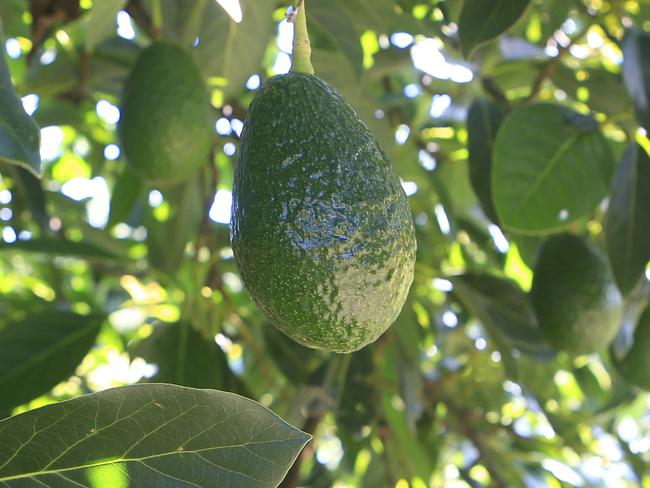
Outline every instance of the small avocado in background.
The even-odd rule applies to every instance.
[[[616,368],[625,381],[646,391],[650,391],[650,369],[648,369],[648,358],[650,358],[650,307],[647,307],[640,318],[634,333],[632,346],[622,359],[617,359],[614,354],[611,355],[613,363]]]
[[[121,107],[121,116],[118,129],[123,151],[130,166],[149,183],[162,186],[177,184],[190,178],[204,165],[208,162],[213,138],[211,123],[211,109],[208,96],[202,77],[189,52],[181,47],[170,43],[156,42],[144,50],[138,58],[125,85]]]
[[[406,196],[386,154],[353,110],[334,88],[314,75],[294,72],[269,79],[254,99],[244,126],[234,180],[231,237],[234,254],[244,283],[254,301],[273,324],[296,341],[308,347],[342,353],[353,352],[376,340],[397,318],[406,299],[414,274],[416,243],[413,221]]]
[[[557,350],[562,350],[575,355],[596,352],[609,344],[620,327],[622,316],[623,302],[604,254],[582,237],[565,233],[549,237],[543,245],[535,265],[535,270],[531,292],[532,303],[538,317],[540,330],[549,343]]]

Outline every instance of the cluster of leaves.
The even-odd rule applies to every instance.
[[[203,486],[273,486],[278,484],[307,438],[255,403],[232,394],[191,390],[184,387],[226,390],[258,401],[315,438],[285,477],[283,486],[504,486],[636,486],[650,482],[648,397],[621,380],[607,352],[574,358],[553,352],[541,339],[528,297],[537,250],[548,234],[569,229],[606,249],[620,289],[637,309],[650,247],[648,143],[643,129],[650,130],[647,45],[650,4],[641,0],[464,0],[306,0],[315,70],[349,100],[389,153],[409,195],[418,235],[418,265],[410,297],[398,321],[377,343],[346,357],[301,348],[275,330],[252,305],[238,278],[224,222],[242,121],[259,82],[287,68],[285,1],[241,0],[242,22],[236,22],[213,0],[13,0],[0,3],[7,57],[0,64],[0,312],[0,413],[9,418],[0,424],[0,474],[0,486],[15,486],[26,477],[50,486],[128,486],[162,481]],[[171,189],[151,188],[130,171],[120,155],[116,113],[126,76],[142,48],[159,36],[190,49],[210,88],[216,128],[212,158],[195,180]],[[145,385],[101,391],[139,381],[176,384],[180,387]],[[635,322],[629,319],[618,342],[624,342]],[[23,113],[14,86],[34,119]]]

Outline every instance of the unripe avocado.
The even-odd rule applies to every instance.
[[[595,352],[606,346],[612,340],[621,324],[622,316],[622,298],[616,286],[606,258],[601,251],[594,247],[584,238],[569,234],[561,234],[550,237],[543,245],[536,263],[531,295],[532,303],[538,317],[540,331],[552,346],[558,350],[563,350],[571,354],[585,354]]]
[[[244,126],[234,183],[231,237],[234,254],[244,283],[254,301],[274,325],[298,342],[309,347],[343,353],[355,351],[374,341],[394,322],[401,310],[413,279],[416,249],[414,227],[406,196],[386,154],[353,110],[332,86],[312,74],[292,73],[271,78],[255,97]]]
[[[152,184],[169,185],[181,182],[193,176],[208,160],[212,142],[211,115],[210,102],[200,73],[189,52],[177,45],[159,42],[153,44],[141,53],[126,82],[121,108],[121,116],[118,129],[123,151],[128,162],[135,171]]]
[[[650,356],[650,308],[646,308],[640,318],[634,333],[633,346],[621,360],[617,360],[612,354],[613,363],[624,379],[629,383],[645,390],[650,391],[650,370],[648,370],[648,359]]]

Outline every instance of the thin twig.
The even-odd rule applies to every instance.
[[[129,0],[125,10],[133,19],[138,27],[148,35],[152,40],[157,38],[158,34],[154,26],[151,18],[144,8],[142,6],[139,0]]]
[[[547,78],[551,77],[560,65],[562,59],[570,50],[572,46],[586,34],[590,26],[586,26],[574,37],[569,39],[569,41],[566,46],[559,46],[557,55],[546,63],[542,69],[541,69],[533,83],[530,94],[525,100],[526,102],[533,101],[539,96],[543,85]]]

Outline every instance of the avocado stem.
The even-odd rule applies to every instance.
[[[161,0],[152,0],[151,3],[152,32],[152,36],[154,41],[159,40],[163,29],[163,20]]]
[[[314,70],[310,60],[311,52],[311,47],[307,27],[305,7],[305,0],[300,0],[296,9],[297,10],[294,22],[294,35],[293,44],[292,65],[291,72],[314,74]]]

